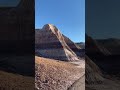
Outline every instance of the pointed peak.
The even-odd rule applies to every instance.
[[[51,24],[45,24],[50,27],[55,27],[55,25]]]
[[[46,24],[43,26],[43,30],[48,30],[56,28],[53,24]]]
[[[51,24],[45,24],[42,29],[42,30],[51,31],[55,34],[58,30],[59,31],[55,25]]]

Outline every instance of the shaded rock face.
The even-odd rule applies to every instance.
[[[41,30],[36,30],[35,33],[35,47],[36,51],[35,49],[37,55],[39,55],[43,57],[62,60],[68,61],[79,60],[79,59],[73,50],[70,48],[68,43],[70,43],[71,44],[73,48],[75,48],[79,50],[81,48],[79,47],[78,47],[70,40],[62,34],[60,32],[55,26],[50,24],[46,24],[46,26],[45,24]]]
[[[33,76],[35,75],[34,70],[35,66],[34,68],[35,61],[34,63],[34,36],[35,32],[34,27],[35,27],[34,22],[34,0],[20,0],[19,4],[15,7],[0,7],[0,70],[2,70],[15,73],[29,76]]]
[[[29,49],[34,48],[34,46],[32,47],[31,43],[33,43],[34,39],[34,25],[35,27],[34,22],[34,0],[20,0],[19,4],[15,7],[0,7],[0,30],[1,28],[0,33],[0,48],[1,46],[0,50],[3,51],[7,52],[8,51],[19,52],[19,50],[25,50],[29,52],[28,50],[31,50]],[[9,44],[9,48],[8,46]]]
[[[107,39],[98,39],[97,42],[98,42],[102,45],[108,50],[109,50],[112,55],[120,55],[120,39],[114,38],[109,38]]]
[[[67,44],[76,54],[78,56],[82,58],[84,57],[85,53],[85,49],[80,47],[80,46],[73,42],[68,38],[64,35],[63,34],[64,39]],[[84,46],[85,46],[85,45],[84,44]]]
[[[119,52],[118,54],[120,44],[118,43],[120,42],[119,39],[94,39],[89,36],[86,35],[86,54],[94,63],[100,67],[102,71],[106,72],[108,74],[112,74],[116,75],[119,74],[120,69],[119,65],[120,67],[119,63],[120,63],[119,59],[120,61],[120,57]]]
[[[86,35],[86,47],[85,45],[86,50],[86,54],[92,54],[105,55],[109,55],[112,54],[108,51],[110,50],[108,50],[102,45],[92,38],[90,36]]]
[[[86,84],[100,83],[102,83],[104,80],[102,73],[99,67],[87,56],[85,56],[86,64],[85,69],[86,67],[85,72],[86,73],[85,75],[86,79],[85,77]]]

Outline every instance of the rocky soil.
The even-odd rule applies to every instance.
[[[62,61],[54,60],[38,57],[36,57],[36,69],[35,84],[36,89],[41,90],[66,90],[77,80],[85,74],[84,63],[83,63],[79,64],[82,66],[80,67],[78,67],[78,65],[67,62]]]

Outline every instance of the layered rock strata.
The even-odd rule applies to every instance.
[[[63,60],[68,61],[79,60],[79,59],[74,51],[70,48],[68,43],[70,42],[70,44],[71,44],[73,48],[75,48],[79,49],[79,47],[75,45],[72,41],[67,38],[62,34],[61,33],[55,26],[50,24],[46,24],[41,30],[36,30],[35,33],[35,47],[36,51],[35,49],[37,55],[40,56],[48,58]]]

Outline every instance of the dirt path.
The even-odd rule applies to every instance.
[[[84,75],[74,83],[71,85],[72,86],[67,89],[69,90],[85,90],[85,75]]]

